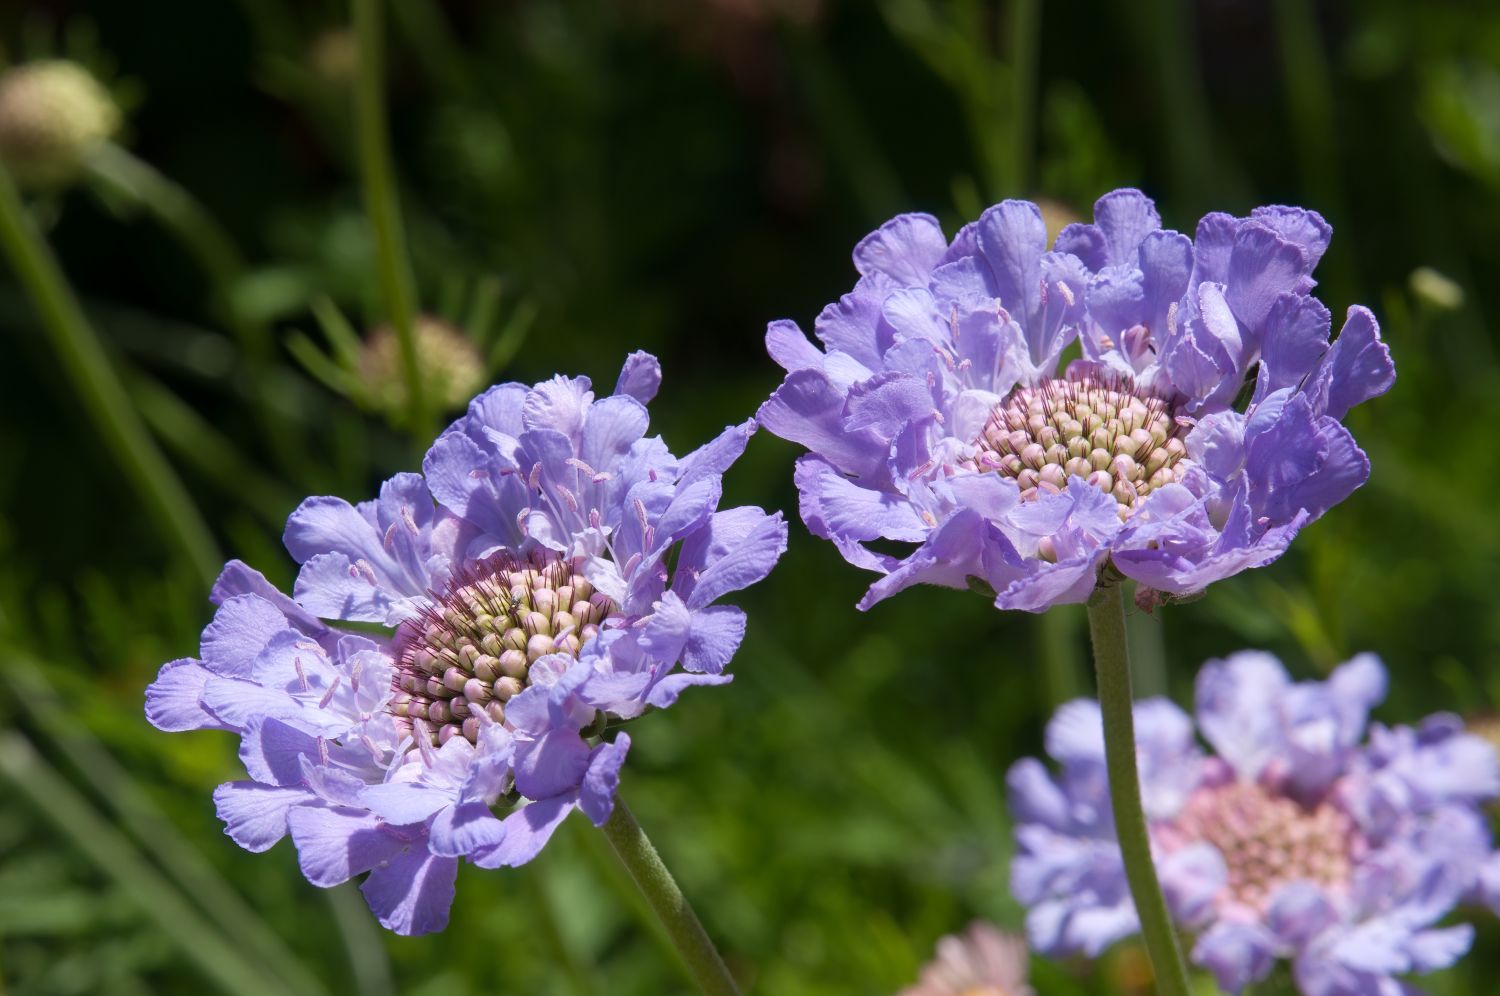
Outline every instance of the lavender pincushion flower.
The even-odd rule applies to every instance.
[[[1260,208],[1247,219],[1212,213],[1199,222],[1196,239],[1162,229],[1154,205],[1136,190],[1118,190],[1098,200],[1095,224],[1066,227],[1049,253],[1040,211],[1030,202],[1008,201],[991,208],[949,242],[930,215],[900,215],[863,240],[853,252],[860,279],[853,291],[825,309],[814,324],[820,350],[791,322],[771,323],[767,349],[789,374],[758,415],[768,430],[810,449],[795,470],[803,517],[812,533],[831,540],[851,563],[881,574],[860,603],[863,609],[917,582],[994,590],[998,607],[1041,611],[1054,604],[1084,601],[1108,565],[1155,591],[1181,596],[1280,556],[1299,529],[1353,492],[1368,477],[1369,463],[1340,422],[1351,407],[1389,389],[1395,374],[1371,312],[1356,306],[1332,343],[1330,313],[1308,293],[1331,230],[1316,213],[1290,207]],[[899,559],[869,546],[878,539],[918,545]],[[1057,369],[1065,347],[1079,339],[1083,358]]]
[[[221,785],[214,797],[229,834],[247,850],[267,850],[290,831],[308,880],[327,887],[369,871],[362,889],[382,924],[399,933],[421,933],[445,926],[459,857],[485,867],[521,864],[533,857],[575,807],[600,826],[610,818],[619,771],[631,741],[617,724],[673,702],[686,686],[728,682],[724,670],[745,631],[744,613],[717,600],[766,576],[786,546],[785,523],[753,507],[718,510],[722,474],[742,453],[754,424],[735,426],[681,461],[647,431],[646,405],[661,382],[655,358],[638,352],[628,359],[613,395],[596,400],[585,378],[497,386],[478,397],[427,453],[423,475],[401,474],[384,483],[378,499],[355,506],[336,498],[309,498],[289,517],[285,545],[302,566],[291,599],[241,562],[229,563],[212,592],[219,611],[204,633],[199,658],[168,663],[147,693],[147,717],[162,730],[223,729],[238,733],[249,780]],[[356,633],[337,622],[367,623]]]
[[[1368,654],[1339,667],[1325,682],[1293,683],[1275,658],[1255,651],[1206,664],[1197,680],[1197,728],[1215,751],[1207,756],[1195,745],[1193,721],[1165,699],[1146,700],[1135,707],[1143,794],[1162,891],[1179,926],[1197,937],[1190,956],[1233,993],[1265,977],[1277,959],[1289,959],[1299,988],[1307,996],[1359,996],[1397,991],[1393,976],[1445,968],[1467,952],[1472,927],[1435,925],[1461,901],[1496,902],[1488,879],[1499,865],[1480,806],[1500,794],[1500,767],[1493,748],[1450,715],[1432,716],[1415,728],[1373,726],[1364,741],[1368,709],[1385,695],[1385,670]],[[1047,751],[1062,767],[1055,777],[1035,758],[1014,764],[1007,779],[1020,849],[1012,867],[1012,892],[1029,909],[1028,932],[1035,948],[1053,956],[1082,952],[1091,957],[1138,928],[1111,822],[1098,707],[1082,699],[1062,706],[1047,729]]]

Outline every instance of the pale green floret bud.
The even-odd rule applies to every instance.
[[[89,156],[112,137],[121,125],[121,113],[107,89],[81,65],[67,60],[44,60],[16,66],[0,74],[0,161],[22,187],[30,189],[57,189],[77,180]]]
[[[528,665],[526,654],[522,650],[508,649],[498,658],[498,669],[501,675],[516,678],[521,678],[525,676]]]

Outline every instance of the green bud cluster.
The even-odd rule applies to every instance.
[[[477,742],[480,710],[497,722],[505,722],[505,704],[529,685],[529,669],[540,657],[558,652],[576,656],[617,606],[580,574],[581,564],[554,556],[518,562],[502,554],[455,578],[417,618],[403,623],[396,633],[397,669],[391,711],[401,721],[439,746],[458,734]]]
[[[1061,378],[1018,388],[995,406],[975,443],[979,451],[974,464],[981,471],[992,470],[1017,480],[1023,500],[1033,499],[1042,492],[1060,492],[1072,476],[1081,478],[1117,499],[1121,519],[1127,518],[1149,492],[1180,479],[1187,469],[1184,427],[1177,423],[1166,401],[1123,384],[1087,376],[1076,379]]]
[[[121,124],[120,111],[106,88],[79,64],[65,60],[44,60],[16,66],[0,74],[0,161],[22,187],[43,189],[65,186],[78,177],[88,156],[114,134]]]

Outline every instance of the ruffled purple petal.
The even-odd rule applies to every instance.
[[[256,659],[271,637],[289,628],[286,617],[274,604],[255,594],[245,594],[227,598],[220,605],[212,621],[203,632],[200,643],[200,652],[204,665],[218,674],[234,677],[248,676]]]
[[[371,871],[360,890],[381,925],[404,937],[440,931],[446,927],[455,891],[457,859],[437,856],[419,846],[413,846]]]
[[[588,766],[590,753],[575,729],[562,728],[547,731],[535,740],[519,744],[516,753],[515,779],[517,788],[528,798],[539,799],[563,793],[578,786]]]
[[[1378,323],[1369,309],[1355,306],[1350,308],[1343,328],[1304,389],[1310,398],[1315,411],[1330,418],[1340,420],[1356,405],[1384,393],[1394,384],[1395,374],[1388,348],[1380,338]]]
[[[1136,264],[1138,248],[1148,235],[1161,228],[1161,220],[1153,202],[1137,189],[1123,188],[1104,195],[1097,200],[1094,206],[1095,224],[1104,238],[1106,257],[1111,264]]]
[[[1260,925],[1221,921],[1201,935],[1192,950],[1192,961],[1210,971],[1221,988],[1236,996],[1249,986],[1266,978],[1274,964],[1276,956],[1275,938]]]
[[[925,285],[932,270],[947,250],[947,241],[936,219],[927,214],[913,213],[897,216],[860,241],[853,252],[854,265],[862,275],[880,274],[888,278],[897,286],[910,287]]]
[[[157,679],[146,689],[145,710],[147,720],[164,732],[177,732],[201,729],[234,729],[203,707],[202,701],[205,685],[214,675],[195,660],[183,659],[167,663],[160,669]]]
[[[530,861],[541,851],[562,821],[577,807],[577,795],[566,795],[531,802],[504,819],[504,839],[498,846],[477,852],[473,857],[474,863],[482,868],[517,867]]]
[[[1291,684],[1283,665],[1269,653],[1245,650],[1224,660],[1211,660],[1200,670],[1196,683],[1196,712],[1199,728],[1220,757],[1231,765],[1242,779],[1255,780],[1282,747],[1282,732],[1276,707]]]
[[[217,815],[225,825],[225,833],[244,849],[253,852],[262,852],[269,849],[288,834],[288,814],[293,808],[315,802],[314,796],[305,789],[271,786],[249,781],[238,781],[218,785],[213,794]]]
[[[277,719],[263,716],[252,716],[247,721],[243,731],[239,756],[251,778],[260,783],[282,786],[297,786],[303,782],[301,762],[303,758],[316,759],[319,755],[319,738]]]
[[[758,424],[752,419],[737,425],[729,426],[717,437],[686,456],[681,461],[678,479],[678,487],[685,487],[704,477],[723,475],[743,453]]]
[[[288,825],[298,852],[299,864],[308,881],[320,887],[331,887],[397,858],[407,847],[406,840],[389,830],[373,815],[352,809],[298,806],[288,812]]]
[[[657,708],[667,708],[674,704],[682,691],[690,687],[727,684],[733,680],[732,675],[715,674],[675,673],[660,678],[650,684],[644,703]]]
[[[579,793],[579,808],[597,826],[603,826],[609,819],[613,811],[615,795],[619,782],[619,773],[631,744],[629,734],[620,733],[614,742],[599,745],[593,753]]]
[[[1304,280],[1313,269],[1308,254],[1299,246],[1282,238],[1270,228],[1253,221],[1242,226],[1236,236],[1229,263],[1227,300],[1236,317],[1250,332],[1254,340],[1258,343],[1268,315],[1281,294],[1305,290]]]
[[[842,473],[860,477],[875,474],[883,462],[882,445],[871,431],[846,432],[842,423],[847,396],[836,388],[822,372],[814,370],[798,370],[791,373],[766,403],[756,412],[759,423],[778,436],[803,445],[822,456]]]
[[[701,609],[724,595],[755,583],[767,576],[787,547],[787,526],[780,512],[768,514],[757,508],[746,506],[717,513],[701,528],[682,543],[678,571],[687,570],[688,576],[679,578],[673,587],[691,609]]]
[[[630,396],[643,405],[649,404],[659,390],[662,380],[662,374],[659,361],[651,354],[641,351],[636,351],[628,355],[623,366],[615,387],[614,394]]]

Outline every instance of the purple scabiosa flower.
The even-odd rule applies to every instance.
[[[795,469],[802,515],[812,533],[831,540],[851,563],[881,574],[860,603],[863,609],[917,582],[995,591],[997,607],[1036,611],[1086,599],[1107,567],[1141,582],[1147,598],[1195,593],[1214,581],[1278,558],[1301,527],[1352,493],[1368,477],[1368,462],[1340,421],[1350,408],[1389,389],[1395,373],[1371,312],[1356,306],[1332,343],[1330,313],[1311,295],[1311,272],[1329,243],[1330,227],[1314,212],[1282,207],[1260,208],[1247,218],[1210,214],[1199,224],[1196,240],[1162,228],[1153,203],[1136,190],[1119,190],[1099,199],[1093,225],[1070,224],[1048,252],[1042,213],[1030,202],[1006,200],[948,240],[930,215],[900,215],[860,242],[853,255],[860,281],[815,320],[816,347],[792,321],[771,323],[766,345],[788,375],[757,416],[771,432],[809,448]],[[880,540],[917,545],[901,558],[869,545]],[[1077,339],[1083,356],[1060,367],[1064,350]]]
[[[766,576],[786,546],[782,517],[749,506],[720,510],[721,475],[744,450],[754,423],[737,426],[680,460],[647,431],[646,407],[661,381],[656,359],[639,352],[628,359],[612,396],[596,399],[586,378],[496,386],[475,399],[425,456],[424,475],[400,474],[383,484],[378,499],[357,505],[329,497],[308,498],[289,518],[284,543],[301,568],[290,598],[242,563],[228,564],[212,593],[218,612],[204,633],[199,658],[168,663],[147,693],[146,716],[162,730],[223,729],[238,733],[249,780],[222,785],[214,797],[229,834],[246,849],[264,851],[290,832],[309,881],[327,887],[368,871],[363,891],[382,924],[402,934],[444,927],[459,857],[490,868],[528,862],[574,808],[600,826],[609,819],[629,737],[617,727],[652,707],[669,707],[685,687],[730,681],[724,670],[745,632],[745,614],[719,599]]]
[[[1365,654],[1337,668],[1325,682],[1293,683],[1279,662],[1262,652],[1244,652],[1205,665],[1197,680],[1196,728],[1214,751],[1198,748],[1192,719],[1165,699],[1145,700],[1135,707],[1143,798],[1164,895],[1177,924],[1195,938],[1190,957],[1233,993],[1267,976],[1277,959],[1288,959],[1300,990],[1310,996],[1365,996],[1398,991],[1394,976],[1427,972],[1453,964],[1470,947],[1472,927],[1436,925],[1462,901],[1481,901],[1496,907],[1490,871],[1499,866],[1480,806],[1500,794],[1500,767],[1494,748],[1450,715],[1431,716],[1416,727],[1366,727],[1368,710],[1385,696],[1386,674],[1378,659]],[[1139,929],[1110,816],[1100,717],[1096,704],[1079,700],[1061,707],[1047,729],[1047,751],[1061,766],[1056,776],[1035,758],[1018,761],[1007,776],[1019,847],[1012,869],[1012,891],[1028,909],[1028,933],[1033,946],[1049,955],[1094,954]]]
[[[901,991],[900,996],[1033,996],[1034,991],[1028,984],[1028,959],[1025,941],[983,921],[974,921],[962,934],[944,936],[938,942],[934,959],[922,968],[918,983]]]

